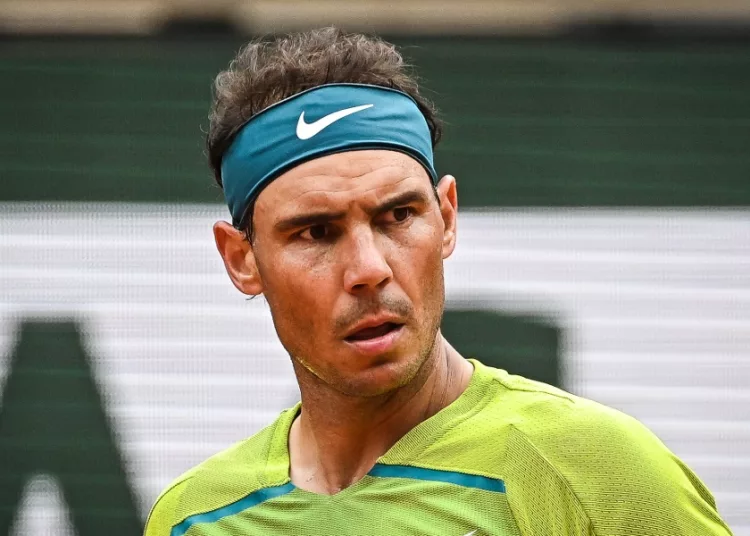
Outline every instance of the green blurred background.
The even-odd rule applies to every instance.
[[[417,69],[447,122],[446,136],[436,155],[439,171],[458,175],[463,206],[644,206],[746,205],[750,202],[748,132],[750,125],[750,46],[746,43],[695,43],[683,40],[608,40],[406,37],[393,39]],[[0,69],[4,82],[0,88],[3,125],[0,143],[3,165],[0,200],[43,200],[218,202],[221,196],[208,179],[200,127],[206,128],[212,78],[244,43],[245,38],[185,38],[168,39],[27,39],[6,41],[0,48]]]

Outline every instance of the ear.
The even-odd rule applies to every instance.
[[[446,175],[440,181],[437,187],[437,191],[440,207],[440,212],[444,223],[443,244],[443,259],[447,258],[453,253],[456,243],[457,217],[457,196],[456,179],[450,175]]]
[[[224,220],[214,223],[213,230],[217,248],[223,260],[226,270],[235,287],[244,294],[254,296],[263,293],[263,285],[257,267],[253,247],[246,239],[243,233]]]

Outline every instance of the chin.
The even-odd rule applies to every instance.
[[[351,372],[338,371],[337,377],[330,382],[333,387],[340,392],[349,396],[362,397],[375,397],[385,395],[410,383],[417,375],[421,367],[423,360],[417,359],[413,356],[396,359],[392,357],[383,356],[370,362],[366,367]]]

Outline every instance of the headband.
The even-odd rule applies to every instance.
[[[294,95],[267,108],[252,117],[238,132],[222,159],[221,172],[224,194],[235,228],[244,227],[247,209],[253,200],[267,184],[293,167],[314,158],[346,151],[370,149],[388,149],[403,152],[419,161],[436,185],[438,177],[434,167],[431,134],[425,118],[412,98],[403,92],[384,87],[358,84],[330,84],[313,88]]]

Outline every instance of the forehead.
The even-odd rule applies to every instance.
[[[280,215],[312,208],[322,208],[335,205],[341,208],[360,203],[364,204],[373,203],[385,195],[413,189],[429,190],[431,186],[429,175],[419,162],[407,155],[396,151],[382,150],[347,151],[329,155],[306,162],[288,171],[269,184],[259,195],[256,204],[255,216],[268,215]]]

